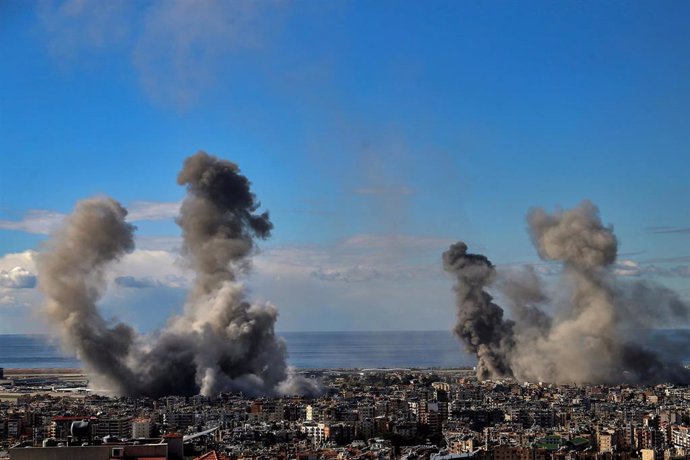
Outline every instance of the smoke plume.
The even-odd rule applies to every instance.
[[[455,243],[443,255],[444,269],[456,277],[458,316],[455,333],[478,358],[477,373],[479,379],[513,377],[519,380],[561,383],[621,383],[690,382],[690,372],[653,341],[642,342],[641,335],[629,333],[636,329],[688,324],[690,306],[669,289],[645,281],[621,282],[612,273],[618,244],[612,228],[602,225],[597,207],[587,200],[574,209],[549,214],[542,209],[532,209],[528,215],[530,236],[542,260],[562,262],[562,272],[557,296],[547,292],[533,268],[498,272],[485,256],[468,253],[465,243]],[[512,319],[504,319],[504,310],[494,302],[488,289],[496,289],[505,300]]]
[[[183,256],[196,276],[182,314],[171,318],[165,328],[150,336],[142,336],[125,324],[108,324],[95,307],[105,288],[104,273],[108,265],[134,248],[133,235],[134,227],[125,221],[126,210],[110,198],[100,198],[82,201],[49,243],[39,259],[39,284],[47,299],[45,308],[53,324],[59,326],[64,344],[75,352],[98,385],[123,395],[214,395],[224,391],[242,391],[252,394],[312,394],[320,391],[315,383],[294,375],[286,364],[286,346],[274,331],[278,310],[271,305],[250,304],[238,277],[249,270],[255,238],[267,238],[273,228],[268,213],[257,213],[260,204],[250,189],[250,182],[233,163],[199,152],[186,160],[178,178],[178,184],[186,186],[187,194],[177,220],[183,235]]]
[[[96,307],[96,302],[101,296],[105,288],[104,272],[109,264],[134,249],[133,235],[134,227],[125,221],[127,212],[120,204],[109,198],[95,198],[79,202],[74,212],[48,243],[45,251],[38,258],[39,286],[47,298],[45,309],[50,325],[58,325],[63,343],[76,352],[77,356],[85,365],[88,371],[104,379],[97,378],[99,384],[109,384],[117,391],[122,391],[122,384],[132,378],[132,372],[125,361],[132,348],[136,333],[128,326],[121,323],[110,325],[102,318]]]
[[[444,269],[456,275],[458,279],[455,289],[458,301],[464,307],[458,310],[458,321],[455,327],[455,334],[463,340],[468,351],[476,354],[478,359],[477,374],[482,380],[493,376],[507,377],[511,376],[509,352],[514,347],[513,338],[513,330],[514,322],[503,320],[503,310],[493,302],[492,296],[486,292],[485,287],[492,283],[495,278],[495,268],[485,256],[467,253],[466,243],[459,242],[452,245],[443,255]]]

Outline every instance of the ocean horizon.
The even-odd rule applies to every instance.
[[[463,344],[449,331],[306,331],[302,332],[280,332],[276,334],[286,341],[288,364],[298,369],[318,369],[339,368],[346,369],[369,368],[466,368],[476,365],[476,357],[465,352]],[[28,369],[41,368],[78,368],[82,365],[75,356],[63,352],[55,339],[43,334],[0,334],[0,367]],[[629,331],[631,337],[640,344],[663,350],[668,358],[685,363],[690,363],[690,329],[658,329]]]
[[[476,358],[464,352],[463,348],[450,331],[305,331],[303,332],[280,332],[276,334],[285,340],[287,348],[287,360],[289,365],[299,369],[354,368],[425,368],[438,367],[453,368],[474,366]],[[0,334],[0,367],[29,369],[40,368],[78,368],[82,365],[75,356],[64,352],[60,349],[59,342],[50,336],[41,334]]]

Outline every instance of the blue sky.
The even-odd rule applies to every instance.
[[[236,1],[102,2],[92,1],[38,2],[7,0],[0,4],[0,273],[0,332],[41,330],[37,314],[41,299],[33,282],[18,282],[34,275],[34,251],[78,200],[95,195],[110,195],[129,208],[139,233],[138,251],[113,270],[112,276],[136,276],[149,281],[148,287],[128,287],[112,282],[102,304],[109,315],[131,320],[143,329],[156,327],[183,304],[187,274],[176,264],[179,232],[172,219],[184,192],[174,180],[184,158],[201,149],[238,163],[276,224],[272,240],[262,243],[254,274],[246,281],[255,299],[275,303],[280,309],[279,330],[404,329],[448,329],[453,321],[451,282],[440,272],[440,253],[451,241],[462,239],[500,265],[539,262],[526,232],[525,215],[531,206],[568,208],[587,198],[599,205],[604,222],[613,224],[621,243],[621,259],[635,269],[620,274],[654,277],[689,297],[690,227],[690,3],[682,1],[643,2],[531,1],[497,2]]]

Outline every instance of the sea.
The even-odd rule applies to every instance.
[[[348,369],[377,368],[466,368],[476,365],[476,358],[467,353],[450,331],[386,331],[382,332],[283,332],[278,334],[286,341],[289,364],[299,369],[315,369],[338,368]],[[42,335],[0,335],[0,368],[80,368],[80,363],[74,356],[64,353],[57,343]],[[676,361],[690,363],[690,330],[629,330],[630,337],[637,342],[664,352],[664,357]]]
[[[464,352],[462,347],[450,331],[387,331],[383,332],[284,332],[279,334],[286,342],[288,354],[288,364],[299,369],[351,368],[426,368],[437,367],[450,368],[475,366],[476,359]],[[9,334],[0,336],[0,368],[78,368],[82,365],[74,356],[64,353],[56,342],[44,335],[21,335]]]

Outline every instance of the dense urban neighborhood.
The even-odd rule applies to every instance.
[[[559,385],[510,381],[478,381],[473,370],[415,369],[314,370],[305,375],[319,381],[324,391],[320,397],[257,397],[241,394],[221,394],[214,398],[170,396],[158,399],[113,397],[91,393],[83,376],[4,376],[0,414],[1,457],[13,459],[147,458],[308,459],[402,458],[516,460],[638,458],[649,460],[684,458],[690,451],[690,388],[670,385],[643,386]]]

